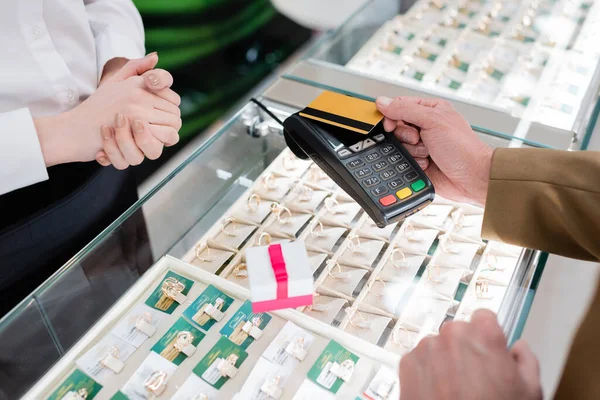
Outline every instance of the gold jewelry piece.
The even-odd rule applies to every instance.
[[[404,233],[404,234],[408,241],[417,242],[419,242],[423,240],[422,238],[418,236],[415,229],[413,225],[409,223],[408,222],[405,228]]]
[[[449,233],[445,233],[440,239],[440,243],[443,251],[447,253],[457,254],[461,252],[460,251],[457,246],[452,239]]]
[[[494,297],[489,293],[489,282],[486,280],[480,279],[482,280],[477,280],[475,288],[476,296],[479,299],[483,300],[486,299],[490,299]]]
[[[284,156],[282,162],[284,168],[288,171],[295,170],[297,167],[296,162],[297,158],[291,153],[287,152]]]
[[[109,368],[110,370],[109,362],[106,360],[110,357],[111,357],[118,360],[120,356],[120,352],[118,348],[116,346],[112,346],[105,354],[105,355],[101,358],[100,363],[103,368]]]
[[[77,391],[77,395],[82,398],[86,400],[89,394],[86,388],[81,388]]]
[[[327,174],[319,167],[315,164],[311,165],[310,174],[312,180],[319,181],[328,178]]]
[[[321,221],[317,219],[316,224],[312,225],[310,229],[310,233],[312,237],[317,238],[321,236],[324,231],[324,227]],[[318,227],[320,229],[316,230],[318,229],[314,229]]]
[[[238,356],[234,354],[230,354],[226,359],[221,360],[221,361],[217,367],[223,377],[231,377],[229,374],[231,370],[231,368],[233,368],[237,370],[238,369],[234,367],[237,362],[239,357]]]
[[[396,268],[407,267],[408,267],[408,261],[405,256],[404,252],[399,248],[395,248],[390,254],[389,256],[389,260],[392,266]],[[400,260],[396,260],[394,256],[399,253],[401,255],[401,259]]]
[[[234,276],[240,279],[247,279],[248,277],[247,265],[244,263],[240,263],[239,265],[234,268],[233,273]]]
[[[435,265],[431,265],[427,267],[427,280],[430,281],[435,284],[442,283],[444,280],[442,276],[441,268],[439,266]],[[431,271],[434,270],[434,272]]]
[[[185,350],[183,349],[193,342],[194,337],[190,332],[186,331],[182,331],[177,334],[176,344],[175,342],[174,347],[177,351],[181,352]]]
[[[202,262],[211,262],[215,261],[216,257],[214,256],[211,257],[210,253],[210,249],[206,243],[201,243],[196,246],[195,249],[196,258]],[[204,257],[201,255],[204,249],[206,252],[207,257]]]
[[[406,328],[401,326],[396,329],[393,330],[392,335],[392,342],[397,345],[410,349],[412,346],[403,342],[399,340],[397,336],[400,330],[406,332],[406,334],[410,339],[410,331]]]
[[[209,400],[209,398],[206,394],[202,393],[201,393],[197,395],[191,400]]]
[[[378,298],[384,297],[383,296],[385,292],[386,283],[380,277],[376,277],[371,283],[368,290],[372,295]],[[381,282],[381,283],[383,287],[381,292],[379,293],[373,293],[373,286],[374,286],[376,282]]]
[[[340,212],[339,207],[339,202],[335,199],[331,197],[329,197],[325,199],[325,206],[328,211],[333,214],[336,214]]]
[[[349,240],[348,247],[352,253],[362,252],[360,238],[358,235],[354,234],[348,237]]]
[[[463,213],[459,210],[455,210],[451,215],[453,223],[460,229],[461,229],[466,226],[465,225],[465,217]]]
[[[251,213],[255,213],[258,209],[261,203],[261,199],[259,195],[255,194],[252,194],[248,199],[246,203],[246,209]]]
[[[370,329],[372,325],[372,324],[367,322],[365,318],[358,310],[349,308],[346,308],[345,312],[349,314],[349,321],[350,325],[357,329]],[[353,320],[354,316],[358,316],[358,317],[360,321],[358,322],[354,322]]]
[[[284,225],[292,222],[292,214],[290,210],[286,207],[282,206],[280,203],[274,202],[271,205],[271,210],[272,212],[277,214],[277,218],[279,223]]]
[[[160,395],[164,390],[164,385],[167,377],[167,373],[159,370],[160,371],[155,371],[145,380],[144,385],[146,389],[150,392],[155,395]]]
[[[278,185],[275,180],[275,176],[273,174],[269,173],[269,174],[264,175],[262,179],[264,188],[270,191],[274,190],[278,188]]]
[[[341,265],[336,261],[334,267],[337,267],[338,271],[337,273],[333,274],[331,272],[331,268],[328,272],[328,276],[334,279],[338,279],[345,280],[348,278],[348,274],[346,273],[342,273]]]
[[[262,240],[264,237],[265,241],[265,245],[267,245],[271,244],[272,238],[272,237],[269,233],[265,232],[262,232],[258,238],[256,244],[258,246],[262,246]]]
[[[153,336],[157,329],[152,325],[152,315],[148,312],[143,312],[140,316],[136,321],[134,325],[136,329],[150,337]]]
[[[227,217],[224,221],[221,227],[221,232],[227,236],[232,237],[236,237],[240,234],[237,230],[235,222],[236,222],[235,218],[231,217]],[[231,224],[231,229],[227,229]]]
[[[298,195],[298,201],[303,202],[307,202],[311,200],[312,200],[314,194],[314,190],[306,186],[301,184],[297,184],[294,188],[293,191],[297,193]]]
[[[177,279],[173,277],[169,277],[162,283],[161,292],[166,296],[171,299],[176,299],[181,293],[185,289],[185,285],[177,280]]]

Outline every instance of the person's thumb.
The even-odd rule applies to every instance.
[[[433,112],[433,108],[421,104],[413,98],[406,97],[397,97],[393,99],[386,97],[379,97],[376,101],[376,107],[383,115],[389,119],[396,121],[402,121],[410,123],[417,126],[422,129],[430,129],[437,123],[438,117],[436,112]]]
[[[154,69],[158,62],[158,54],[155,52],[149,54],[143,58],[130,60],[116,73],[110,79],[116,81],[121,81],[132,77],[140,75],[148,71]]]
[[[529,346],[524,340],[518,340],[512,347],[510,351],[511,355],[516,362],[520,374],[528,388],[532,398],[542,399],[542,392],[540,380],[540,372],[539,363]]]

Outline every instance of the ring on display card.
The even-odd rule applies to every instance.
[[[501,270],[500,271],[504,270],[504,268],[498,268],[498,259],[496,256],[492,254],[488,251],[485,255],[483,260],[483,264],[487,265],[488,267],[482,270],[482,272],[486,271],[490,271],[493,272],[497,270]]]
[[[290,210],[286,207],[283,206],[277,202],[275,202],[271,204],[271,211],[277,215],[277,219],[279,223],[283,225],[290,224],[292,221],[292,214]]]
[[[366,330],[371,329],[372,325],[372,323],[368,322],[364,316],[357,310],[355,309],[347,308],[345,311],[348,315],[350,325],[355,328],[358,329]],[[359,321],[355,321],[353,317],[358,316]]]
[[[224,316],[224,313],[220,311],[222,308],[225,302],[222,298],[217,298],[214,304],[207,304],[203,312],[209,316],[212,319],[218,322],[221,321]]]
[[[77,392],[73,391],[69,391],[66,395],[61,398],[61,400],[86,400],[89,394],[86,388],[80,388]]]
[[[263,323],[262,318],[258,317],[251,318],[253,319],[245,322],[241,329],[249,336],[257,340],[261,338],[264,332],[258,327]]]
[[[320,237],[323,233],[324,232],[324,228],[323,223],[319,220],[317,220],[316,223],[311,226],[310,231],[310,235],[315,238],[316,238]],[[318,230],[316,229],[318,226]]]
[[[332,214],[336,214],[340,212],[340,207],[339,202],[335,199],[331,197],[329,197],[325,199],[325,206],[328,211]]]
[[[442,235],[439,240],[441,247],[444,252],[454,254],[458,254],[460,253],[460,249],[458,247],[454,242],[451,237],[449,233],[445,233],[447,234]]]
[[[261,200],[260,196],[257,194],[252,194],[248,199],[245,206],[247,210],[251,213],[255,213],[258,209],[259,208],[262,201]]]
[[[176,343],[172,346],[179,352],[184,354],[189,357],[193,355],[196,350],[196,347],[192,345],[193,339],[194,341],[194,336],[188,331],[182,331],[177,334]]]
[[[163,281],[161,289],[162,293],[167,297],[177,302],[177,303],[182,304],[186,301],[187,297],[181,292],[185,289],[185,285],[177,280],[177,279],[173,277],[169,277]]]
[[[326,179],[329,179],[329,176],[319,167],[315,164],[311,167],[310,172],[310,176],[313,180],[318,182],[318,181]]]
[[[343,273],[342,270],[341,266],[336,260],[334,267],[338,270],[335,274],[331,272],[333,268],[329,269],[328,274],[328,276],[334,279],[345,280],[346,280],[350,277],[350,273]]]
[[[396,268],[407,268],[408,266],[408,261],[404,253],[401,249],[397,248],[396,248],[390,253],[389,257],[389,261],[392,266]],[[399,254],[401,258],[402,259],[398,260],[395,257],[396,254]]]
[[[492,299],[493,295],[489,292],[489,282],[486,280],[477,280],[476,283],[475,287],[475,291],[477,299],[483,300],[488,299]]]
[[[160,371],[155,371],[144,381],[144,386],[148,392],[155,396],[160,396],[164,391],[166,387],[166,383],[167,373],[159,370]]]
[[[239,357],[234,354],[230,354],[227,358],[219,360],[217,364],[217,369],[221,375],[221,376],[229,378],[234,378],[239,370],[235,366],[237,362]]]
[[[108,352],[101,358],[100,363],[101,367],[107,368],[117,374],[121,372],[125,366],[124,362],[119,359],[120,355],[119,349],[115,345],[108,350]]]
[[[441,269],[439,266],[435,265],[431,265],[427,267],[427,280],[432,282],[436,284],[442,283],[446,281],[446,277],[442,274]]]
[[[404,231],[405,237],[409,240],[407,241],[416,242],[420,242],[424,240],[421,236],[417,234],[415,229],[413,225],[409,222],[408,221]]]
[[[144,312],[136,321],[134,325],[135,329],[143,333],[149,337],[153,336],[156,331],[156,327],[152,323],[152,315],[148,312]]]
[[[311,201],[314,195],[314,190],[310,188],[307,186],[300,184],[298,184],[294,186],[293,191],[294,192],[298,194],[297,200],[300,202],[307,202]]]
[[[273,378],[266,380],[262,386],[261,385],[260,391],[268,395],[270,398],[279,399],[283,393],[283,391],[280,386],[281,377],[278,375]]]
[[[327,311],[330,307],[329,308],[329,304],[322,304],[318,303],[318,299],[322,296],[318,293],[314,293],[313,296],[313,303],[307,307],[307,311],[323,312]]]
[[[262,246],[271,244],[272,240],[272,236],[268,233],[264,232],[262,232],[259,237],[258,237],[256,242],[256,246]],[[263,239],[265,239],[264,241],[264,245],[263,243]]]
[[[345,382],[348,382],[351,378],[354,372],[355,365],[352,360],[348,359],[339,364],[335,362],[331,365],[330,370],[331,373],[341,379]]]
[[[392,331],[392,342],[397,345],[405,348],[410,351],[414,346],[414,340],[418,333],[409,331],[406,327],[400,326]],[[409,341],[404,340],[400,340],[398,337],[400,331],[404,332],[406,337]]]
[[[290,171],[296,170],[298,167],[298,158],[290,152],[288,152],[283,156],[282,163],[282,164],[285,170]]]
[[[235,218],[231,217],[227,217],[223,222],[221,226],[221,232],[227,236],[232,237],[236,237],[240,234],[236,227],[236,222]]]
[[[299,336],[292,339],[285,349],[285,352],[291,355],[299,361],[303,361],[306,357],[308,353],[305,347],[305,339]]]
[[[201,243],[195,246],[195,252],[196,258],[202,262],[210,262],[208,263],[215,261],[216,257],[215,256],[211,256],[210,249],[206,243]],[[206,254],[206,257],[203,257],[202,254],[205,250]]]
[[[378,298],[384,297],[383,296],[385,292],[386,284],[379,276],[372,281],[371,282],[368,288],[368,292],[374,296]],[[378,293],[374,292],[373,287],[378,281],[382,284],[382,288],[381,292]]]
[[[240,263],[239,265],[234,268],[233,272],[232,272],[235,277],[241,279],[247,279],[248,277],[247,265],[244,263]]]
[[[349,240],[348,247],[352,253],[358,253],[362,252],[360,237],[358,235],[354,234],[348,237]]]
[[[278,185],[275,180],[275,176],[271,173],[264,175],[262,178],[263,187],[269,191],[274,190],[278,188]]]

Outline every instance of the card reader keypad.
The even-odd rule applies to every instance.
[[[397,150],[395,146],[385,140],[385,134],[378,134],[372,137],[348,147],[353,156],[351,160],[345,163],[346,167],[353,172],[354,176],[364,189],[377,199],[380,205],[384,207],[389,207],[419,191],[423,190],[426,186],[424,181],[418,178],[418,174]],[[338,150],[338,156],[342,159],[351,158],[346,154],[347,149]]]

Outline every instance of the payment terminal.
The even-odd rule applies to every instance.
[[[383,128],[383,117],[372,102],[326,91],[303,110],[288,117],[284,122],[284,132],[286,143],[296,156],[302,159],[311,159],[337,184],[360,205],[380,228],[418,212],[434,200],[435,193],[434,188],[427,176],[393,133],[385,132]]]

